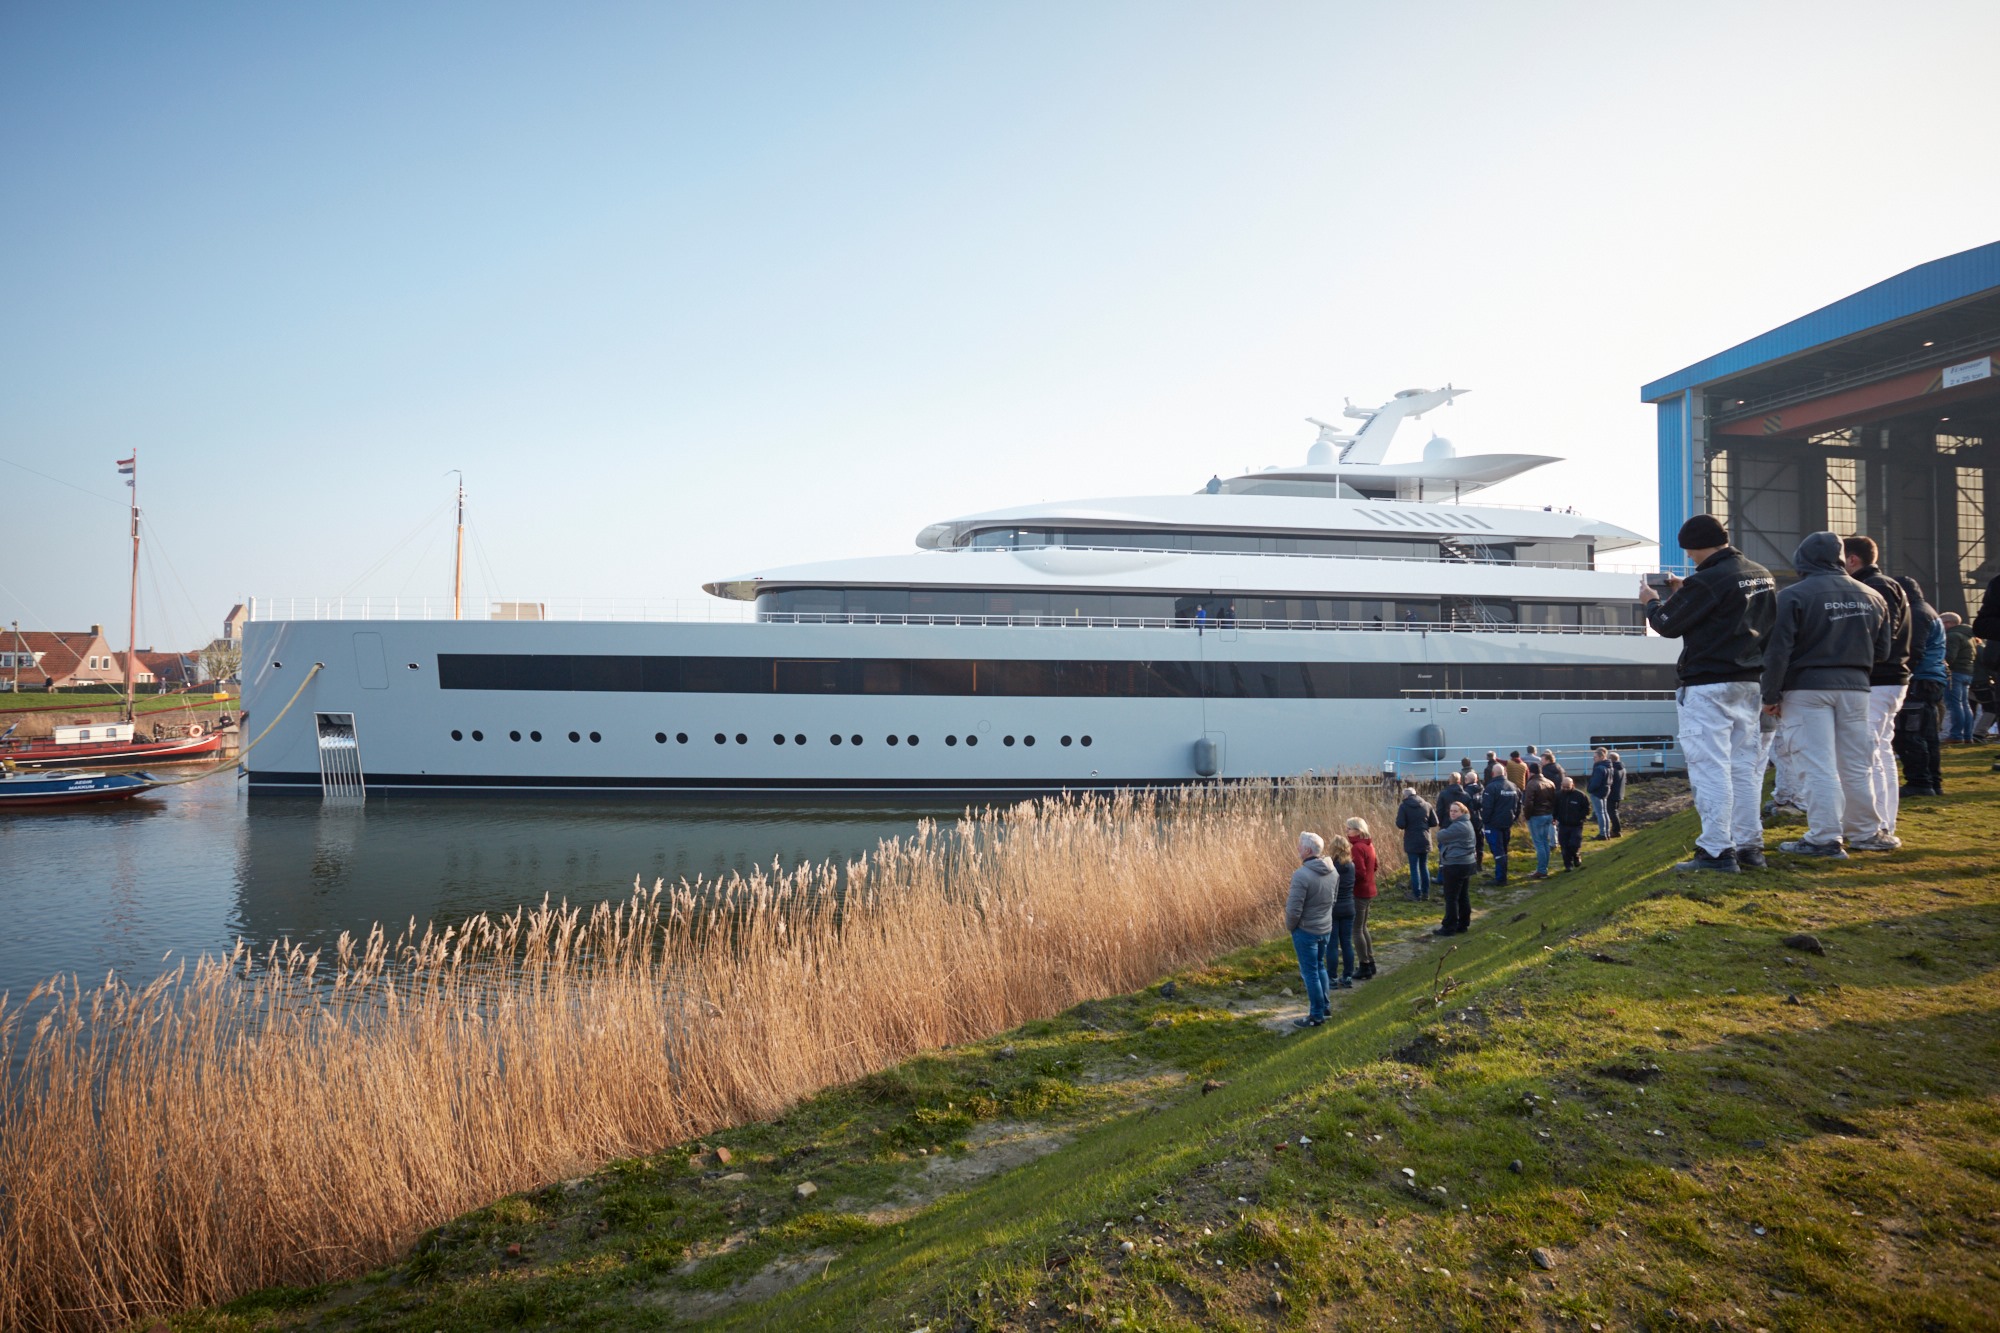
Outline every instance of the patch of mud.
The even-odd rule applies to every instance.
[[[927,1158],[923,1170],[895,1188],[890,1198],[860,1214],[875,1225],[903,1220],[944,1195],[1046,1156],[1069,1141],[1070,1135],[1030,1123],[999,1121],[979,1125],[968,1137],[968,1151],[958,1155],[942,1154]],[[861,1201],[841,1200],[838,1207],[847,1212],[861,1206]]]
[[[1692,791],[1685,776],[1660,776],[1629,783],[1620,809],[1621,825],[1627,829],[1644,827],[1662,820],[1692,807]]]
[[[692,1320],[704,1319],[740,1303],[759,1301],[776,1295],[824,1274],[838,1256],[838,1251],[827,1247],[778,1258],[741,1283],[719,1291],[662,1291],[650,1293],[642,1300],[644,1304],[667,1309],[680,1318]]]

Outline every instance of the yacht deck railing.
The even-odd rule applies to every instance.
[[[705,599],[651,603],[588,599],[547,602],[494,601],[467,605],[465,615],[455,615],[449,598],[251,598],[245,607],[252,621],[545,621],[617,623],[742,623],[848,625],[905,625],[989,628],[1166,629],[1211,633],[1238,630],[1547,634],[1638,637],[1647,633],[1643,626],[1526,624],[1459,621],[1307,620],[1224,618],[965,614],[916,614],[839,612],[755,612],[752,603]]]
[[[1609,737],[1596,742],[1537,745],[1541,752],[1552,757],[1583,788],[1594,760],[1594,751],[1599,747],[1617,752],[1628,773],[1655,774],[1684,770],[1686,761],[1675,739],[1663,737],[1630,739]],[[1460,771],[1462,758],[1472,758],[1475,771],[1483,767],[1483,757],[1489,750],[1504,756],[1526,744],[1517,736],[1500,743],[1432,747],[1410,746],[1389,747],[1382,766],[1383,776],[1400,780],[1440,784],[1448,777]]]

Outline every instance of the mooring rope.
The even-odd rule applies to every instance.
[[[244,757],[273,730],[301,695],[309,683],[326,665],[322,662],[315,662],[295,692],[261,733],[233,757],[214,767],[192,775],[155,782],[151,786],[158,788],[194,782],[239,765]]]

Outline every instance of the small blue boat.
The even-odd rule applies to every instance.
[[[126,799],[137,796],[160,784],[147,773],[109,773],[68,770],[70,771],[0,772],[0,810],[86,803]]]

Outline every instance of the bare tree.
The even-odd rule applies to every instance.
[[[231,680],[239,673],[242,662],[242,649],[239,643],[217,639],[199,653],[200,664],[207,679],[214,682],[221,682]]]

